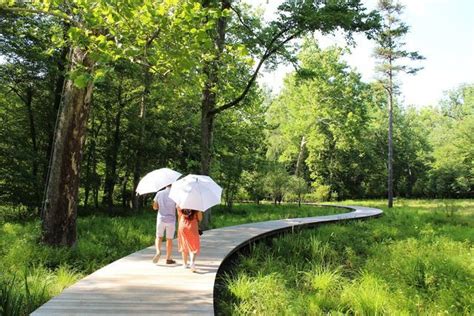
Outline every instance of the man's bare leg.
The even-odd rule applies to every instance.
[[[171,239],[167,239],[166,242],[166,258],[167,260],[171,260],[172,258],[172,244],[173,240]]]
[[[160,257],[161,253],[162,237],[156,237],[155,242],[156,253],[153,259],[153,263],[157,263]]]

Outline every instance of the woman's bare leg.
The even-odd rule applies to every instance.
[[[180,254],[182,254],[183,265],[186,267],[188,263],[188,253],[184,251]]]
[[[195,272],[196,270],[195,266],[195,262],[197,255],[195,253],[191,252],[190,253],[191,269],[192,272]]]

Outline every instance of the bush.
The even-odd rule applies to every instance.
[[[304,200],[308,202],[322,202],[329,201],[331,197],[331,187],[327,185],[316,185],[314,191],[312,192],[304,195]]]

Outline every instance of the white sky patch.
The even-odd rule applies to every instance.
[[[418,107],[436,104],[442,96],[444,91],[456,88],[463,83],[474,83],[474,20],[471,15],[474,10],[474,0],[405,0],[401,1],[405,6],[403,21],[411,28],[405,38],[406,50],[419,52],[426,60],[409,65],[425,67],[415,75],[400,75],[401,89],[402,99],[406,105],[414,105]],[[355,35],[357,46],[351,49],[351,55],[343,57],[351,66],[361,73],[364,81],[369,82],[374,80],[374,74],[375,60],[373,56],[374,42],[368,40],[362,35]],[[282,65],[271,73],[263,72],[258,81],[271,88],[274,93],[278,93],[283,85],[283,79],[287,73],[293,70],[292,66]],[[266,20],[274,19],[274,13],[282,0],[244,0],[254,5],[261,5],[264,10],[264,16]],[[343,47],[344,43],[341,36],[335,36],[328,37],[316,36],[322,48],[335,44]],[[368,10],[374,10],[377,0],[365,0],[363,2]]]

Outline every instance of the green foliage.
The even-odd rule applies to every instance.
[[[299,56],[301,64],[301,71],[288,75],[284,89],[280,95],[273,100],[267,114],[268,127],[267,140],[268,144],[267,157],[271,160],[278,159],[291,174],[297,170],[314,187],[329,188],[330,198],[343,199],[349,197],[380,197],[386,195],[387,163],[387,144],[388,104],[384,87],[376,84],[369,86],[360,81],[360,77],[341,60],[342,50],[335,48],[320,50],[315,42],[307,39]],[[468,197],[472,195],[472,168],[473,154],[471,145],[474,128],[472,117],[472,85],[464,85],[447,94],[438,107],[419,110],[410,107],[404,108],[398,103],[393,104],[392,116],[395,123],[392,134],[393,154],[393,176],[395,196],[412,197]],[[320,196],[309,194],[307,200],[328,200],[327,193]]]
[[[368,133],[368,112],[372,105],[369,87],[362,82],[359,75],[351,70],[341,59],[342,50],[334,47],[324,51],[319,48],[315,42],[307,39],[300,55],[303,70],[298,74],[294,74],[287,78],[286,85],[283,92],[271,105],[268,116],[270,126],[276,126],[269,134],[270,145],[268,154],[291,166],[295,166],[300,155],[304,156],[304,162],[311,174],[304,175],[308,181],[330,186],[330,191],[335,191],[342,197],[360,194],[360,186],[369,171],[369,159],[360,159],[370,156],[370,148],[363,142]],[[305,147],[301,146],[303,136],[306,141]],[[307,152],[299,153],[306,147]]]
[[[379,60],[379,64],[377,70],[381,77],[380,81],[388,91],[393,98],[398,85],[393,82],[396,75],[400,73],[414,74],[423,68],[412,67],[407,64],[407,61],[417,61],[425,59],[417,52],[411,52],[405,50],[404,38],[409,31],[409,27],[401,19],[404,7],[398,0],[379,0],[377,6],[379,11],[382,16],[382,26],[375,38],[377,43],[375,51],[375,55]]]
[[[408,315],[417,314],[430,315],[443,313],[469,315],[474,310],[472,288],[474,280],[474,269],[472,265],[473,227],[473,202],[469,200],[450,200],[456,211],[452,217],[444,212],[446,201],[434,200],[397,200],[392,209],[385,209],[383,201],[347,201],[348,204],[356,204],[384,208],[384,217],[368,221],[326,225],[274,238],[270,240],[252,245],[249,253],[239,255],[235,266],[224,281],[228,288],[225,300],[218,301],[218,313],[222,310],[229,314],[247,314],[258,313],[283,300],[287,305],[282,313],[289,314],[349,314],[364,315],[387,314]],[[283,290],[283,295],[274,298],[266,296],[266,292],[278,292],[279,296]],[[253,300],[264,296],[267,301]],[[268,280],[279,280],[277,285]]]
[[[224,200],[227,206],[231,207],[237,193],[240,187],[244,186],[248,188],[253,185],[260,185],[252,182],[250,174],[258,173],[259,169],[263,168],[265,147],[264,144],[264,131],[266,127],[264,117],[266,109],[260,95],[260,91],[253,91],[245,100],[243,105],[238,109],[227,111],[218,116],[215,125],[214,152],[214,161],[211,172],[216,181],[222,185],[224,192]],[[251,199],[263,199],[256,194]],[[246,177],[242,176],[244,170]]]
[[[265,175],[263,171],[258,169],[252,172],[244,171],[242,175],[242,186],[247,198],[247,200],[251,200],[258,204],[262,200],[266,197],[265,186]]]
[[[287,186],[287,190],[289,191],[286,195],[286,196],[285,200],[291,202],[296,202],[301,203],[304,194],[308,192],[308,186],[306,182],[303,178],[295,176],[291,176],[289,179]]]
[[[315,187],[314,192],[310,193],[305,197],[311,201],[329,201],[331,198],[331,190],[330,186],[321,184],[321,185],[314,184]]]
[[[3,5],[2,36],[0,51],[6,62],[0,66],[0,120],[0,200],[16,207],[38,208],[41,203],[64,76],[69,68],[66,57],[67,47],[79,47],[87,51],[94,66],[74,65],[68,75],[79,88],[93,81],[95,85],[81,172],[80,200],[83,205],[99,207],[101,203],[129,208],[135,178],[159,166],[168,166],[184,172],[198,172],[200,164],[200,104],[206,79],[203,73],[203,63],[215,60],[218,48],[213,44],[217,20],[224,18],[227,24],[225,42],[216,67],[218,80],[211,90],[216,93],[216,107],[236,99],[245,91],[259,58],[270,68],[283,60],[299,61],[300,71],[289,76],[282,94],[274,98],[252,85],[236,109],[218,114],[214,121],[212,174],[224,187],[226,204],[230,207],[236,198],[260,201],[266,197],[296,201],[304,192],[304,187],[291,181],[277,189],[268,184],[286,176],[279,171],[271,171],[267,160],[283,162],[287,175],[296,174],[310,185],[314,183],[330,187],[331,197],[379,197],[385,194],[386,152],[384,91],[362,82],[359,74],[342,61],[344,49],[334,47],[323,51],[309,37],[303,44],[298,56],[291,40],[319,28],[326,35],[341,26],[350,38],[351,32],[363,31],[370,36],[380,21],[376,12],[365,13],[360,1],[342,2],[287,1],[280,7],[275,21],[264,23],[261,16],[243,3],[233,4],[232,10],[223,10],[213,1],[207,7],[196,1],[178,1],[112,3],[86,0],[68,6],[59,1],[37,1]],[[400,196],[464,197],[472,193],[472,131],[472,89],[468,85],[452,92],[442,101],[441,109],[420,113],[411,109],[395,111],[396,124],[394,133],[395,157],[395,191]],[[140,110],[142,99],[146,101],[143,118]],[[147,72],[152,76],[148,87],[145,81]],[[135,174],[138,159],[142,174]],[[424,132],[427,128],[434,131],[429,136]],[[31,103],[25,102],[31,92]]]
[[[274,202],[276,204],[278,201],[280,204],[287,190],[288,184],[290,178],[283,166],[277,163],[270,166],[268,171],[265,177],[264,184],[266,191]]]

